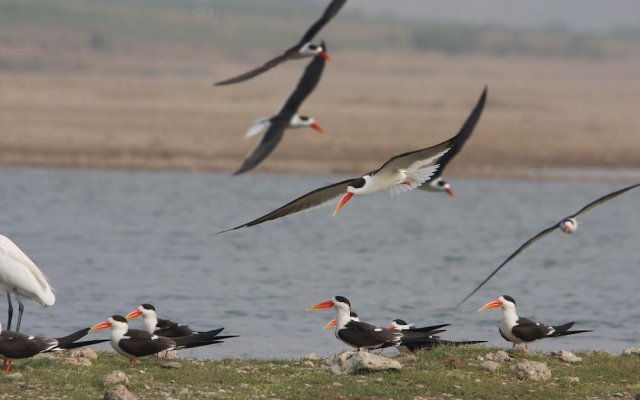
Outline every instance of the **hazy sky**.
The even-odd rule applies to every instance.
[[[346,7],[352,11],[359,10],[370,15],[389,14],[407,18],[428,18],[442,20],[468,22],[483,24],[488,23],[497,23],[520,27],[525,26],[542,26],[550,24],[561,24],[577,30],[608,30],[614,27],[623,26],[640,28],[640,0],[349,0]],[[317,2],[328,3],[328,0],[313,0]]]

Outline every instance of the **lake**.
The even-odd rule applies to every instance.
[[[329,356],[346,348],[322,325],[336,316],[333,310],[306,313],[305,308],[335,295],[345,295],[365,321],[382,325],[397,317],[422,325],[452,323],[443,339],[488,340],[490,345],[511,346],[498,335],[500,311],[476,312],[479,307],[503,293],[516,298],[520,315],[555,324],[577,320],[574,329],[591,329],[595,332],[552,339],[531,345],[532,350],[571,349],[607,349],[616,352],[640,342],[640,190],[636,189],[590,211],[581,218],[579,230],[571,236],[554,231],[512,261],[459,309],[451,309],[525,240],[602,195],[634,182],[565,182],[474,179],[451,179],[458,201],[451,201],[445,194],[416,191],[391,198],[387,193],[353,198],[336,217],[331,217],[332,207],[319,208],[268,223],[215,236],[216,232],[250,221],[315,188],[337,181],[338,177],[305,177],[256,174],[235,178],[215,173],[81,170],[2,167],[0,171],[1,232],[18,244],[48,277],[56,291],[56,304],[48,310],[27,299],[22,332],[58,336],[101,321],[113,314],[125,314],[144,302],[154,303],[161,317],[171,318],[203,331],[225,325],[225,333],[241,335],[222,344],[183,352],[183,356],[210,358],[235,357],[299,357],[311,352]],[[1,300],[0,321],[6,322],[6,301]],[[86,338],[107,337],[103,330]]]

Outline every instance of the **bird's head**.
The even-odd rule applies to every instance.
[[[308,42],[301,47],[299,51],[302,56],[314,56],[318,55],[327,61],[330,61],[330,58],[324,47],[324,46],[315,44]]]
[[[455,200],[455,194],[452,189],[451,185],[446,181],[439,177],[429,182],[430,187],[435,191],[443,191],[453,199]]]
[[[335,318],[324,325],[322,329],[328,329],[336,326],[337,322],[337,321]],[[359,322],[360,320],[358,314],[352,311],[351,310],[349,319],[352,321]]]
[[[360,178],[355,179],[347,186],[347,190],[346,192],[338,203],[332,215],[335,216],[346,203],[355,195],[360,194],[364,191],[364,187],[369,179],[370,179],[370,175],[366,175]]]
[[[145,319],[151,317],[156,317],[156,311],[154,306],[145,302],[133,311],[127,314],[125,317],[126,320],[130,320],[141,316]]]
[[[506,295],[502,295],[496,299],[489,302],[480,308],[478,311],[482,311],[493,308],[501,307],[504,311],[511,310],[515,311],[516,303],[513,297]]]
[[[126,318],[120,315],[113,315],[106,320],[94,325],[90,327],[89,332],[91,332],[111,327],[113,331],[114,330],[124,330],[125,332],[128,328],[128,324]]]
[[[575,218],[564,218],[566,219],[562,220],[560,224],[560,228],[564,233],[569,234],[574,233],[577,229],[578,226],[577,221]]]
[[[308,116],[302,115],[296,115],[292,119],[290,125],[291,128],[295,128],[310,127],[320,133],[324,133],[324,131],[317,121],[313,118]]]
[[[394,319],[388,326],[387,328],[391,330],[406,330],[410,329],[413,325],[414,324],[409,324],[405,321],[401,319]]]
[[[342,310],[346,310],[347,314],[351,313],[350,312],[350,303],[348,299],[342,296],[335,296],[330,299],[326,300],[308,308],[306,311],[313,311],[317,310],[330,308],[335,307],[338,311]]]

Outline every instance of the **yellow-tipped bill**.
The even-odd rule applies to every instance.
[[[483,311],[488,309],[493,308],[501,307],[502,303],[499,299],[492,300],[494,301],[489,302],[480,308],[478,311]]]
[[[334,306],[334,304],[333,300],[330,299],[317,304],[311,307],[310,307],[306,310],[307,312],[322,309],[330,308]]]
[[[311,128],[315,130],[321,134],[324,134],[324,130],[323,129],[317,122],[313,122],[310,126]]]
[[[322,329],[329,329],[336,326],[337,322],[335,318],[324,325]]]
[[[350,200],[353,195],[353,193],[351,192],[347,192],[341,199],[337,205],[332,215],[335,216],[346,203]]]
[[[92,326],[89,330],[89,332],[91,332],[99,330],[108,328],[111,326],[111,322],[109,320],[105,320],[105,321],[99,323]]]
[[[143,312],[138,309],[135,310],[127,314],[125,317],[128,320],[133,319],[139,317],[142,313]]]

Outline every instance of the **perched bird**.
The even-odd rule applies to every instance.
[[[412,354],[419,350],[430,350],[440,346],[457,346],[470,345],[482,343],[486,343],[488,341],[452,341],[441,339],[437,334],[446,331],[439,328],[448,326],[450,324],[444,324],[417,328],[401,319],[394,319],[388,327],[390,330],[397,330],[402,332],[403,336],[400,346],[398,348],[399,351],[406,354]]]
[[[591,330],[579,330],[569,331],[575,322],[570,322],[562,325],[554,326],[547,325],[524,318],[519,317],[516,312],[516,303],[512,296],[504,295],[482,306],[478,311],[483,311],[492,308],[502,307],[502,320],[499,329],[500,334],[504,339],[513,343],[513,349],[517,344],[524,343],[524,349],[528,352],[528,343],[546,338],[577,334],[577,333],[592,332]]]
[[[166,337],[176,337],[187,336],[202,333],[202,332],[192,330],[188,325],[184,325],[167,319],[158,319],[155,307],[147,303],[141,305],[135,310],[129,313],[124,317],[129,320],[142,316],[144,330],[148,333]]]
[[[510,261],[525,250],[535,242],[555,230],[559,229],[566,234],[570,234],[576,231],[578,226],[577,217],[585,213],[600,204],[619,196],[625,192],[640,186],[640,183],[638,183],[613,192],[601,197],[585,206],[577,212],[563,219],[540,232],[528,240],[523,244],[504,261],[484,280],[470,293],[459,303],[454,307],[456,308],[462,304],[480,289],[485,284],[504,266]]]
[[[326,50],[322,45],[316,45],[310,42],[314,37],[339,11],[346,2],[346,0],[333,0],[328,6],[319,20],[312,25],[298,42],[283,53],[267,62],[259,67],[232,78],[215,83],[215,85],[225,85],[243,82],[263,73],[285,61],[318,55],[326,60],[330,60]]]
[[[461,128],[452,147],[439,161],[440,167],[427,183],[419,187],[420,190],[435,192],[444,192],[454,199],[455,195],[451,187],[450,183],[442,178],[445,169],[448,164],[460,151],[473,132],[475,127],[481,116],[486,100],[487,88],[486,86],[476,105]]]
[[[89,331],[95,331],[111,327],[110,341],[111,345],[115,351],[129,359],[131,367],[135,365],[139,357],[151,355],[166,351],[197,347],[211,344],[222,343],[222,340],[237,336],[217,336],[225,328],[221,328],[188,336],[169,338],[152,334],[145,331],[139,330],[128,329],[128,324],[126,318],[120,315],[113,315],[110,318],[91,327]]]
[[[359,321],[355,321],[350,318],[350,310],[351,306],[349,300],[342,296],[335,296],[333,298],[317,304],[307,309],[306,311],[312,311],[334,307],[337,313],[335,334],[337,338],[346,344],[357,349],[359,351],[366,351],[370,349],[378,349],[393,346],[398,346],[402,338],[402,334],[399,332],[377,327],[367,323]]]
[[[437,145],[401,154],[391,158],[378,169],[363,175],[358,178],[353,178],[329,185],[312,191],[261,217],[239,226],[218,232],[222,233],[256,225],[293,214],[322,205],[342,196],[334,211],[333,216],[354,196],[366,195],[388,190],[392,193],[400,193],[414,189],[429,181],[439,168],[441,158],[456,145],[459,135],[467,133],[463,131],[457,135]]]
[[[36,301],[45,307],[52,306],[55,302],[55,296],[51,287],[46,277],[35,264],[17,245],[4,235],[0,235],[0,289],[7,293],[8,307],[8,316],[7,329],[11,330],[11,325],[13,313],[13,307],[10,294],[14,293],[19,305],[19,311],[16,332],[19,332],[24,308],[21,298],[27,298]]]
[[[4,359],[3,372],[8,373],[11,367],[13,360],[27,358],[42,353],[76,348],[104,342],[108,340],[96,340],[77,342],[76,341],[83,337],[89,332],[89,328],[85,328],[60,338],[51,338],[40,336],[30,336],[17,332],[3,330],[0,324],[0,358]]]
[[[276,147],[282,139],[285,129],[310,127],[318,132],[323,133],[322,127],[311,117],[297,114],[299,107],[306,98],[316,87],[321,77],[325,64],[325,59],[318,54],[308,65],[297,86],[285,101],[277,114],[269,118],[258,119],[249,129],[246,136],[249,137],[265,131],[263,138],[245,160],[243,164],[233,175],[241,174],[254,168],[264,160]],[[326,50],[326,46],[323,41],[322,45]]]

